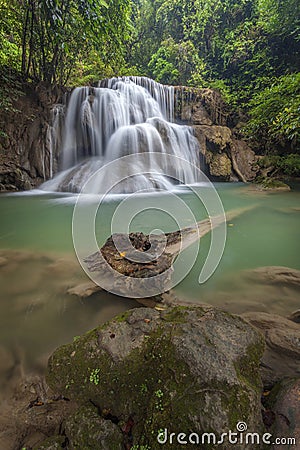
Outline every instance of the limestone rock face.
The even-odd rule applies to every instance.
[[[56,103],[61,102],[63,94],[62,90],[44,83],[36,85],[24,84],[22,88],[24,94],[14,101],[14,111],[9,113],[5,112],[0,115],[1,128],[5,132],[0,137],[0,190],[27,190],[37,186],[50,177],[52,171],[56,169],[55,164],[55,155],[52,155],[53,149],[50,148],[50,141],[51,137],[49,133],[53,122],[53,109]]]
[[[257,157],[254,152],[254,151],[250,149],[246,142],[241,140],[233,139],[230,147],[231,151],[231,158],[235,161],[237,168],[244,176],[246,181],[251,181],[256,177],[257,169],[255,165],[257,161]]]
[[[232,142],[232,137],[231,130],[227,127],[220,126],[216,125],[211,126],[203,125],[194,127],[196,136],[202,146],[201,145],[204,155],[207,150],[209,151],[220,152],[226,150]]]
[[[246,142],[235,138],[231,129],[227,126],[229,122],[228,118],[229,112],[219,92],[209,89],[202,89],[182,87],[175,87],[175,93],[176,97],[175,106],[175,114],[177,119],[186,123],[194,128],[195,135],[200,145],[200,150],[204,157],[204,167],[201,168],[214,180],[219,181],[239,180],[244,182],[251,181],[255,178],[258,169],[255,164],[257,160],[255,153],[250,149]]]
[[[222,126],[225,126],[227,122],[228,111],[220,93],[215,90],[207,88],[196,88],[181,86],[175,86],[175,118],[180,121],[187,122],[188,124],[201,125],[210,125],[214,124]]]
[[[221,180],[228,181],[230,177],[231,173],[232,166],[231,161],[227,155],[223,153],[219,154],[214,154],[210,153],[208,156],[209,167],[210,175],[213,177],[217,177]]]
[[[181,113],[181,120],[189,122],[191,121],[196,125],[212,125],[213,123],[208,113],[203,105],[198,103],[194,106],[191,104],[187,104],[183,106]]]
[[[143,445],[147,448],[158,448],[157,435],[163,430],[162,438],[168,435],[164,448],[170,449],[175,447],[169,441],[169,433],[195,433],[199,435],[201,448],[206,449],[214,448],[206,440],[201,444],[201,433],[214,432],[218,438],[222,432],[236,431],[237,422],[242,421],[247,423],[249,431],[262,432],[262,425],[260,400],[261,384],[259,373],[259,361],[264,348],[262,336],[240,318],[209,307],[183,307],[179,306],[161,311],[145,308],[133,309],[103,326],[93,330],[75,341],[56,350],[49,360],[47,382],[56,392],[83,405],[88,402],[96,406],[102,418],[110,419],[122,429],[125,438],[131,437],[131,445]],[[81,439],[73,448],[102,449],[106,446],[93,446]],[[76,428],[74,418],[67,422],[66,429],[72,441]],[[235,448],[242,450],[262,448],[238,443]],[[228,441],[217,446],[221,449],[228,449]],[[118,429],[114,434],[117,444],[111,449],[118,448]],[[195,448],[194,444],[188,443],[185,448]],[[93,416],[96,421],[103,420]]]
[[[232,137],[231,130],[227,127],[215,125],[210,126],[206,125],[194,125],[195,135],[199,142],[201,151],[204,156],[208,169],[208,174],[214,179],[216,178],[223,181],[229,181],[232,171],[232,163],[230,157],[230,148],[232,141]]]

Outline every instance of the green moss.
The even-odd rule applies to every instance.
[[[90,374],[89,380],[90,382],[96,384],[94,385],[98,385],[100,380],[100,374],[99,376],[100,370],[99,368],[95,368],[97,369],[93,369]]]
[[[261,381],[259,370],[259,363],[265,347],[264,339],[261,336],[261,342],[256,345],[249,345],[246,350],[246,355],[239,359],[239,360],[235,365],[235,367],[238,378],[251,388],[260,391],[262,386]]]
[[[119,428],[109,420],[105,420],[99,416],[97,409],[90,405],[83,405],[70,417],[66,421],[64,425],[66,435],[70,444],[70,448],[84,450],[94,450],[98,448],[101,441],[101,448],[108,448],[112,450],[120,450],[123,446],[123,437]]]
[[[256,179],[256,183],[259,188],[263,190],[290,190],[289,186],[283,182],[274,178],[263,178],[261,177]]]
[[[131,310],[129,310],[120,315],[116,316],[113,320],[117,322],[123,322],[127,320],[127,319],[131,314]]]
[[[49,370],[47,371],[46,378],[48,384],[68,397],[78,399],[84,399],[93,391],[93,387],[100,383],[102,379],[98,363],[101,365],[102,371],[108,371],[110,366],[109,356],[99,349],[97,330],[92,330],[71,344],[63,346],[56,350],[49,360]]]
[[[187,315],[190,311],[191,312],[199,317],[203,316],[205,313],[204,309],[200,307],[195,310],[195,308],[193,307],[181,306],[175,306],[162,314],[162,319],[168,322],[173,323],[185,323],[187,320]]]
[[[173,343],[175,338],[183,333],[182,323],[196,322],[205,317],[211,323],[219,314],[223,324],[233,320],[231,315],[201,308],[178,306],[161,313],[161,321],[157,319],[157,327],[147,333],[147,339],[143,338],[141,347],[135,347],[122,360],[122,354],[115,358],[104,350],[99,339],[103,330],[109,330],[108,325],[91,331],[71,344],[60,348],[50,358],[47,380],[52,388],[82,404],[90,400],[104,411],[108,411],[126,422],[130,416],[134,418],[133,444],[139,448],[157,448],[157,436],[160,429],[168,428],[169,432],[190,432],[193,417],[203,417],[204,424],[195,422],[195,432],[210,431],[219,434],[221,430],[211,429],[217,415],[221,408],[233,430],[239,420],[247,421],[252,413],[249,407],[249,397],[254,397],[261,387],[258,371],[259,360],[263,350],[263,340],[257,345],[249,345],[244,356],[237,361],[235,367],[238,380],[235,385],[226,385],[216,377],[216,381],[211,381],[209,386],[199,377],[193,375],[189,366],[177,353]],[[210,333],[206,337],[205,325],[202,330],[204,346],[202,352],[214,345]],[[234,322],[242,334],[249,325],[241,319],[235,318]],[[110,322],[111,327],[127,319],[132,311]],[[175,445],[165,444],[164,450],[173,449]],[[203,450],[214,448],[208,444],[203,446]],[[220,408],[212,413],[211,408]],[[217,407],[213,404],[216,399]]]
[[[38,445],[38,446],[33,448],[33,450],[59,450],[64,448],[66,439],[65,436],[54,436],[47,439]],[[26,450],[26,448],[21,449]]]
[[[166,311],[162,316],[163,320],[174,323],[182,323],[186,321],[186,315],[188,308],[187,308],[183,306],[178,306]]]

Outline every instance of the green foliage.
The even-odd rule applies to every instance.
[[[296,154],[290,154],[286,156],[273,155],[269,155],[262,158],[259,162],[259,166],[263,169],[268,168],[273,175],[277,174],[300,177],[300,155]]]
[[[176,43],[173,38],[170,37],[161,43],[161,45],[155,54],[153,54],[148,66],[150,71],[150,75],[154,77],[158,81],[162,83],[181,85],[190,83],[193,84],[200,79],[203,81],[201,70],[202,68],[202,74],[205,70],[205,66],[203,61],[198,57],[196,49],[191,41],[180,42]]]
[[[159,82],[166,84],[180,84],[177,81],[179,77],[179,71],[176,67],[177,57],[176,45],[172,38],[168,39],[170,40],[163,41],[161,46],[156,53],[152,56],[148,66],[155,79]]]
[[[70,78],[76,78],[75,73],[81,65],[84,70],[87,66],[88,74],[82,72],[82,79],[87,75],[90,80],[98,71],[96,65],[99,61],[103,71],[107,73],[124,66],[125,41],[129,38],[131,4],[130,0],[70,0],[28,0],[20,2],[19,0],[0,0],[0,10],[1,14],[0,25],[0,65],[7,65],[21,71],[25,79],[43,80],[52,83],[66,84]],[[111,70],[103,70],[104,66],[108,66]]]
[[[280,144],[284,147],[285,142],[289,141],[294,148],[299,144],[300,138],[300,72],[295,74],[283,76],[273,81],[272,85],[255,94],[249,104],[250,108],[249,112],[250,116],[250,120],[246,128],[247,135],[253,139],[259,139],[265,150],[271,150],[273,145]]]
[[[119,75],[143,75],[150,76],[163,83],[176,85],[185,84],[197,87],[211,87],[219,90],[228,104],[238,112],[243,111],[250,114],[250,122],[245,131],[250,138],[259,142],[261,151],[294,151],[299,144],[299,31],[300,4],[298,0],[0,0],[0,67],[22,74],[22,78],[38,81],[42,80],[52,83],[78,85],[93,83],[99,79]],[[0,101],[4,108],[12,108],[12,101],[5,92],[0,91]]]
[[[0,64],[4,67],[15,70],[20,70],[21,66],[21,42],[20,38],[22,26],[22,16],[17,6],[16,1],[0,0]]]
[[[284,108],[272,112],[270,104],[266,105],[268,112],[276,122],[270,127],[266,120],[262,129],[262,122],[255,128],[254,123],[257,118],[253,110],[259,105],[264,110],[264,95],[269,99],[268,89],[272,91],[274,83],[280,85],[283,77],[299,72],[299,29],[300,3],[296,0],[136,0],[133,19],[134,29],[127,52],[126,59],[129,66],[134,65],[142,74],[154,77],[158,81],[170,84],[186,84],[202,87],[212,87],[218,89],[229,104],[238,111],[242,109],[253,111],[250,127],[252,136],[260,140],[263,134],[263,150],[278,146],[283,149],[286,145],[288,149],[298,144],[298,101],[292,93],[289,101],[285,101]]]

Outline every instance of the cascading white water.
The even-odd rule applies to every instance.
[[[126,155],[139,154],[145,155],[139,168],[140,175],[128,179],[124,173],[124,182],[115,187],[114,192],[133,192],[140,189],[169,189],[173,181],[178,179],[187,184],[193,184],[199,181],[197,168],[183,167],[176,161],[170,168],[170,159],[164,163],[164,155],[172,155],[180,157],[199,167],[199,145],[190,127],[171,123],[174,119],[174,87],[164,86],[144,77],[123,77],[109,79],[99,82],[99,87],[85,87],[77,88],[73,91],[67,108],[61,161],[62,172],[43,185],[43,189],[56,191],[79,192],[89,178],[108,162],[115,161]],[[103,171],[95,179],[92,186],[92,193],[102,193],[106,191],[105,179],[109,174],[103,175]],[[163,176],[167,172],[169,177]]]

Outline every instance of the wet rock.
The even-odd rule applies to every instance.
[[[230,154],[230,147],[232,143],[232,137],[231,130],[227,127],[212,125],[214,126],[200,125],[194,125],[195,135],[200,145],[201,151],[205,158],[205,161],[207,165],[209,174],[213,179],[217,179],[225,181],[229,181],[232,174],[232,162],[229,156]]]
[[[280,383],[273,388],[266,403],[269,410],[273,412],[274,418],[273,422],[271,425],[270,431],[273,435],[272,440],[275,441],[275,437],[279,439],[283,438],[283,440],[280,444],[271,446],[272,449],[280,450],[298,448],[298,444],[300,440],[300,379],[289,379]],[[287,440],[291,438],[294,439],[294,444],[291,440],[289,444]]]
[[[177,307],[160,311],[144,308],[131,310],[101,327],[91,331],[70,344],[57,349],[49,360],[47,378],[49,385],[60,394],[85,405],[88,400],[97,406],[103,417],[108,415],[118,421],[131,421],[133,444],[150,446],[157,449],[157,431],[164,428],[176,433],[193,431],[197,433],[213,431],[219,434],[235,428],[238,421],[243,419],[248,425],[248,429],[258,432],[263,429],[260,411],[260,399],[261,383],[259,375],[259,362],[264,346],[262,336],[240,318],[209,307]],[[243,450],[256,448],[243,445],[235,448]],[[165,449],[174,447],[170,444],[165,444]],[[72,419],[72,430],[76,428]],[[203,445],[204,450],[212,447]],[[220,449],[228,448],[224,444]],[[82,449],[85,441],[81,441]],[[99,423],[99,417],[94,418]]]
[[[67,292],[68,294],[73,295],[77,297],[83,298],[91,296],[93,294],[102,290],[102,288],[94,283],[95,282],[89,281],[91,282],[82,283],[73,287],[68,289]]]
[[[0,418],[0,448],[7,450],[15,450],[21,448],[29,448],[36,447],[40,450],[39,443],[43,441],[47,438],[59,434],[64,419],[69,416],[76,407],[74,403],[56,395],[52,392],[41,377],[30,377],[17,384],[13,395],[1,405]]]
[[[71,450],[83,449],[88,450],[122,450],[124,449],[122,432],[119,427],[110,420],[106,420],[100,417],[95,407],[89,406],[83,406],[67,419],[64,425],[64,429],[68,442],[68,449]]]
[[[218,91],[206,88],[202,89],[182,86],[175,86],[174,90],[175,96],[175,119],[187,122],[192,125],[195,124],[205,124],[209,125],[213,124],[222,125],[226,125],[227,119],[227,110],[221,95]]]
[[[263,333],[266,341],[266,349],[262,359],[262,370],[261,368],[263,382],[265,386],[272,386],[277,382],[285,378],[300,377],[300,325],[280,316],[261,312],[248,312],[241,316]]]
[[[200,104],[197,104],[193,106],[191,119],[193,123],[193,124],[198,125],[202,125],[200,124],[207,125],[212,125],[213,123],[209,116],[209,115],[206,109]]]
[[[0,191],[7,191],[28,190],[32,188],[34,184],[30,176],[24,168],[19,165],[18,162],[11,161],[7,161],[2,163],[0,159]]]

